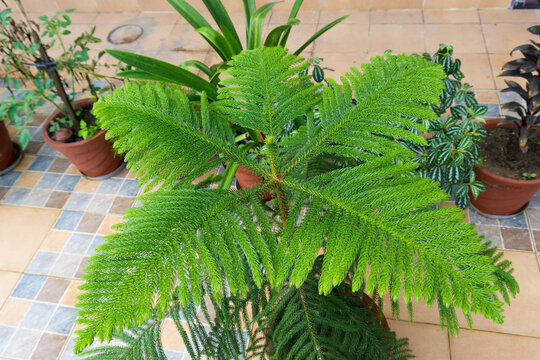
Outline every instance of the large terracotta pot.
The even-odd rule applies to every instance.
[[[106,132],[102,130],[92,137],[82,141],[70,143],[63,143],[57,142],[49,137],[48,130],[50,122],[62,115],[57,109],[46,119],[42,129],[42,137],[51,147],[60,152],[69,159],[71,163],[77,167],[80,172],[89,177],[99,177],[107,175],[113,172],[121,165],[123,160],[120,155],[115,154],[111,143],[104,139]],[[83,99],[74,102],[74,108],[81,108],[94,104],[94,100],[90,99]]]
[[[497,175],[480,166],[475,166],[476,179],[483,182],[486,186],[486,191],[480,194],[476,200],[471,196],[471,201],[474,206],[483,213],[494,215],[511,215],[517,213],[526,207],[527,204],[532,197],[540,188],[540,179],[534,180],[517,180]],[[488,131],[495,128],[502,119],[491,119],[486,122],[485,126]],[[502,127],[512,128],[511,124],[506,124]]]
[[[241,188],[249,188],[257,185],[261,183],[263,179],[259,176],[253,173],[248,169],[241,165],[237,169],[235,176],[237,181]],[[272,196],[270,192],[268,192],[263,196],[263,200],[266,201],[271,200]]]
[[[14,147],[6,127],[4,121],[0,120],[0,171],[5,169],[13,162],[15,155]]]

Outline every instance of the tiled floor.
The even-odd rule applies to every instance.
[[[122,212],[133,203],[138,191],[135,179],[126,171],[106,181],[91,181],[83,178],[69,162],[43,142],[38,128],[50,110],[45,107],[36,117],[31,129],[33,136],[22,163],[12,172],[0,179],[0,359],[72,359],[74,308],[84,266],[96,247],[111,230],[112,225],[120,221]],[[490,104],[490,115],[499,116],[499,91],[505,83],[497,77],[501,65],[510,59],[509,51],[529,38],[526,28],[540,20],[538,11],[476,10],[440,10],[314,11],[300,12],[302,24],[294,28],[289,47],[298,46],[314,32],[339,16],[350,14],[350,18],[309,47],[304,55],[324,57],[324,65],[336,70],[328,76],[342,75],[351,64],[356,66],[389,48],[397,52],[434,52],[440,42],[453,43],[456,56],[462,59],[466,80],[476,87],[479,102]],[[478,318],[473,330],[462,329],[459,337],[450,339],[445,331],[439,329],[437,311],[419,303],[415,308],[415,322],[411,324],[404,320],[390,320],[391,328],[401,336],[407,336],[418,359],[540,359],[540,270],[540,195],[536,195],[525,213],[508,220],[492,220],[469,210],[469,219],[476,223],[478,231],[502,249],[507,257],[513,261],[521,292],[507,311],[506,323],[497,325]],[[134,23],[141,25],[146,32],[136,43],[120,47],[175,63],[190,59],[202,60],[208,63],[218,62],[218,58],[178,15],[171,13],[75,13],[73,31],[80,31],[96,23],[98,36],[104,38],[111,29],[121,24]],[[171,360],[183,359],[185,347],[171,324],[167,323],[164,328],[163,341]],[[287,18],[287,12],[275,11],[267,22],[266,31]],[[243,26],[243,12],[232,13],[235,24]],[[94,52],[112,45],[105,42],[94,48]],[[15,135],[15,128],[9,127],[10,134]]]

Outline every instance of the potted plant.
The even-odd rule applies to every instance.
[[[69,15],[72,10],[58,13],[51,17],[45,16],[40,17],[41,25],[29,22],[21,6],[24,22],[17,22],[11,17],[9,8],[4,11],[0,33],[5,66],[9,72],[5,80],[16,88],[28,83],[34,88],[25,93],[30,100],[40,99],[39,105],[45,101],[54,105],[56,109],[45,121],[42,128],[42,137],[52,147],[63,154],[84,174],[90,177],[99,177],[109,175],[122,165],[122,158],[114,153],[111,144],[105,140],[105,132],[100,130],[95,124],[95,119],[91,112],[92,104],[100,93],[106,90],[111,83],[104,81],[105,86],[98,84],[96,80],[108,80],[95,72],[98,65],[97,59],[90,60],[88,44],[101,41],[94,36],[95,27],[79,36],[70,44],[66,44],[65,36],[71,34],[68,29],[71,22]],[[47,50],[54,46],[59,47],[60,54],[55,60],[49,57]],[[81,93],[90,93],[93,99],[75,100],[77,96],[76,86]],[[33,114],[36,105],[24,109],[26,119]],[[40,30],[43,38],[51,39],[49,43],[42,42],[36,30]],[[16,80],[15,76],[19,77],[22,81]],[[24,138],[24,128],[21,133]],[[58,75],[63,73],[63,78]],[[58,98],[62,103],[57,103]]]
[[[511,55],[515,51],[520,51],[523,57],[504,64],[501,76],[519,77],[525,80],[525,87],[513,81],[506,81],[507,87],[501,92],[515,95],[516,100],[505,103],[501,106],[512,113],[503,119],[494,119],[488,120],[485,126],[488,132],[486,142],[482,145],[483,165],[475,167],[476,178],[486,184],[486,192],[471,202],[477,209],[487,214],[496,215],[511,215],[522,211],[527,205],[530,199],[540,188],[540,180],[531,174],[540,173],[540,147],[538,133],[540,126],[540,69],[538,63],[540,59],[540,45],[531,39],[531,43],[518,46],[512,50]],[[540,35],[540,25],[530,27],[528,31],[535,35]]]
[[[453,53],[453,46],[440,44],[439,48],[433,56],[427,53],[422,54],[425,59],[441,65],[445,74],[444,83],[445,87],[440,96],[440,105],[432,104],[437,119],[424,119],[426,130],[427,145],[421,145],[407,142],[406,144],[415,154],[415,160],[419,165],[416,170],[420,176],[439,182],[444,190],[454,198],[457,206],[463,209],[469,206],[471,196],[475,198],[486,189],[484,184],[476,179],[474,166],[482,163],[479,144],[485,139],[486,132],[482,124],[486,122],[482,117],[487,111],[487,106],[479,105],[470,84],[461,82],[464,76],[461,70],[461,61],[452,57]]]
[[[343,77],[343,85],[329,79],[330,87],[312,83],[308,75],[298,76],[309,64],[281,47],[245,50],[230,61],[214,103],[202,91],[200,103],[193,103],[179,87],[157,83],[129,83],[100,99],[93,107],[100,124],[115,141],[114,147],[127,153],[126,158],[142,183],[160,183],[159,189],[139,197],[140,205],[127,210],[124,223],[117,225],[119,232],[109,236],[90,261],[79,301],[76,353],[93,343],[95,338],[109,342],[114,336],[126,344],[89,349],[90,358],[141,358],[165,358],[160,341],[162,322],[172,317],[192,358],[203,358],[380,359],[408,358],[405,342],[380,325],[374,313],[361,301],[364,292],[380,305],[382,295],[390,296],[394,315],[399,312],[398,300],[403,299],[412,314],[412,299],[422,298],[430,305],[437,304],[442,323],[454,334],[458,331],[457,309],[470,321],[474,312],[502,323],[502,304],[519,290],[509,264],[476,234],[457,207],[433,209],[432,205],[449,197],[434,181],[409,174],[416,167],[411,152],[395,140],[407,140],[425,145],[426,140],[411,130],[422,130],[423,126],[411,118],[436,118],[430,104],[438,102],[444,75],[440,65],[408,55],[377,57]],[[223,162],[246,167],[264,179],[259,185],[238,191],[193,185],[192,181]],[[232,123],[262,134],[265,143],[260,157],[255,157],[235,141]],[[307,123],[285,136],[280,136],[285,124],[304,113]],[[338,157],[357,165],[326,167]],[[268,205],[260,199],[271,188],[276,196]],[[321,118],[315,121],[315,107]]]

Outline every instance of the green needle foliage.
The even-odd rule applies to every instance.
[[[414,154],[399,143],[404,140],[424,145],[427,141],[415,133],[423,128],[414,118],[435,119],[431,105],[438,102],[445,74],[439,65],[408,55],[378,57],[341,78],[341,84],[329,79],[330,86],[312,85],[309,75],[300,75],[309,63],[279,47],[248,50],[233,58],[214,102],[209,103],[203,93],[197,108],[179,88],[155,83],[130,83],[99,100],[93,107],[100,123],[142,183],[160,188],[139,197],[140,205],[127,210],[124,221],[91,258],[79,303],[77,353],[95,340],[108,341],[120,334],[131,349],[141,341],[150,348],[144,359],[160,359],[159,351],[154,349],[159,334],[148,330],[150,320],[158,323],[173,316],[193,358],[231,359],[237,356],[288,359],[407,359],[406,343],[383,328],[353,295],[366,293],[377,299],[386,295],[392,300],[394,313],[399,313],[398,300],[403,299],[412,314],[412,300],[424,299],[429,305],[438,304],[441,322],[453,334],[458,331],[457,312],[459,308],[468,320],[476,312],[498,323],[503,322],[502,305],[519,290],[508,261],[504,261],[475,233],[473,224],[464,223],[459,208],[432,208],[449,197],[433,180],[412,176]],[[191,182],[222,163],[245,166],[263,179],[260,185],[239,191],[198,187]],[[234,141],[230,123],[261,133],[265,146],[257,156],[243,151]],[[212,304],[217,316],[206,325],[196,314],[196,305],[204,315],[207,302]],[[283,136],[285,125],[303,113],[306,125]],[[269,190],[275,198],[267,205],[261,199]],[[247,330],[248,342],[238,336],[240,327]],[[153,334],[154,341],[146,341],[140,332]],[[347,160],[334,165],[335,158]],[[116,358],[137,359],[130,355]]]

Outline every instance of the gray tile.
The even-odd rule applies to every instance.
[[[95,249],[99,246],[103,244],[105,242],[104,237],[105,236],[97,235],[96,234],[93,241],[88,249],[86,254],[87,256],[91,256],[95,254]]]
[[[73,233],[68,241],[65,246],[63,250],[64,253],[84,255],[94,240],[94,236],[90,234]]]
[[[476,210],[471,208],[470,210],[469,208],[469,218],[471,223],[479,224],[484,225],[498,225],[498,223],[496,219],[489,218],[484,216],[476,211]]]
[[[54,160],[54,158],[49,156],[37,156],[32,163],[28,169],[34,171],[46,171],[50,166]]]
[[[536,230],[540,230],[540,208],[529,208],[526,210],[526,214],[529,222],[529,226],[533,229]]]
[[[502,238],[499,226],[495,225],[476,225],[475,228],[479,235],[484,235],[484,242],[491,241],[492,245],[501,248],[503,247]]]
[[[2,353],[7,346],[12,336],[15,332],[15,328],[7,326],[1,325],[0,326],[0,354],[3,354]]]
[[[529,202],[529,206],[532,207],[536,208],[540,208],[540,191],[533,196]]]
[[[499,222],[501,226],[508,227],[523,228],[527,228],[527,222],[526,224],[525,214],[522,213],[513,217],[504,219],[499,219]]]
[[[72,195],[64,207],[65,210],[72,210],[85,211],[89,204],[93,196],[93,194],[80,193],[73,193]]]
[[[56,305],[43,303],[35,302],[29,308],[21,322],[20,327],[33,329],[38,330],[44,330],[49,322],[56,308]]]
[[[19,281],[12,294],[13,297],[28,299],[34,299],[38,293],[47,278],[43,276],[24,274]]]
[[[77,270],[83,258],[83,255],[69,254],[64,254],[62,253],[57,259],[50,272],[50,276],[55,276],[67,278],[72,278]]]
[[[39,155],[56,156],[61,156],[61,153],[52,148],[49,144],[45,144],[38,153]],[[41,139],[41,136],[40,137]]]
[[[58,190],[69,191],[73,191],[80,181],[82,177],[75,175],[64,175],[58,184],[56,188]]]
[[[25,202],[29,195],[31,191],[31,189],[15,187],[13,187],[5,196],[2,201],[3,204],[17,205],[21,205]]]
[[[54,314],[47,327],[47,331],[63,334],[69,334],[74,324],[76,318],[75,313],[76,315],[77,310],[76,308],[63,306],[59,306]]]
[[[83,212],[67,211],[62,211],[56,222],[53,227],[53,229],[60,230],[67,230],[71,231],[75,229],[83,215]]]
[[[92,200],[90,204],[87,209],[87,212],[91,213],[102,214],[107,214],[115,198],[115,196],[111,195],[104,195],[96,194]]]
[[[139,189],[137,185],[138,183],[138,180],[126,179],[119,192],[119,195],[128,196],[134,197],[138,195]]]
[[[24,203],[24,205],[29,206],[40,207],[44,207],[52,192],[52,190],[37,189],[33,189],[27,198]]]
[[[124,182],[124,179],[112,178],[108,178],[110,179],[103,180],[97,191],[97,193],[104,194],[110,194],[112,195],[117,194],[121,187],[123,182]]]
[[[29,359],[31,355],[41,336],[42,332],[37,330],[18,328],[8,344],[2,355],[13,358],[18,359]]]
[[[22,174],[22,172],[18,171],[12,171],[2,176],[0,176],[0,186],[9,186],[7,187],[13,186]]]
[[[51,173],[45,173],[36,185],[35,187],[37,188],[44,189],[51,189],[51,190],[55,188],[59,182],[62,176],[61,174]]]
[[[44,275],[48,274],[57,259],[59,254],[55,252],[42,251],[38,251],[28,266],[25,271],[26,273],[39,274]]]
[[[80,359],[82,358],[77,355],[75,355],[73,350],[75,345],[74,336],[71,336],[68,341],[66,345],[65,345],[60,357],[59,356],[59,360],[82,360]]]
[[[43,142],[44,140],[41,134],[41,128],[35,127],[34,126],[31,132],[32,136],[31,139],[35,141],[39,141]]]
[[[167,350],[165,350],[165,354],[167,358],[167,360],[183,360],[184,354],[183,352],[179,352]]]
[[[483,116],[486,118],[496,118],[501,116],[500,111],[499,105],[497,104],[487,103],[483,103],[479,105],[483,105],[489,107],[487,113]]]

